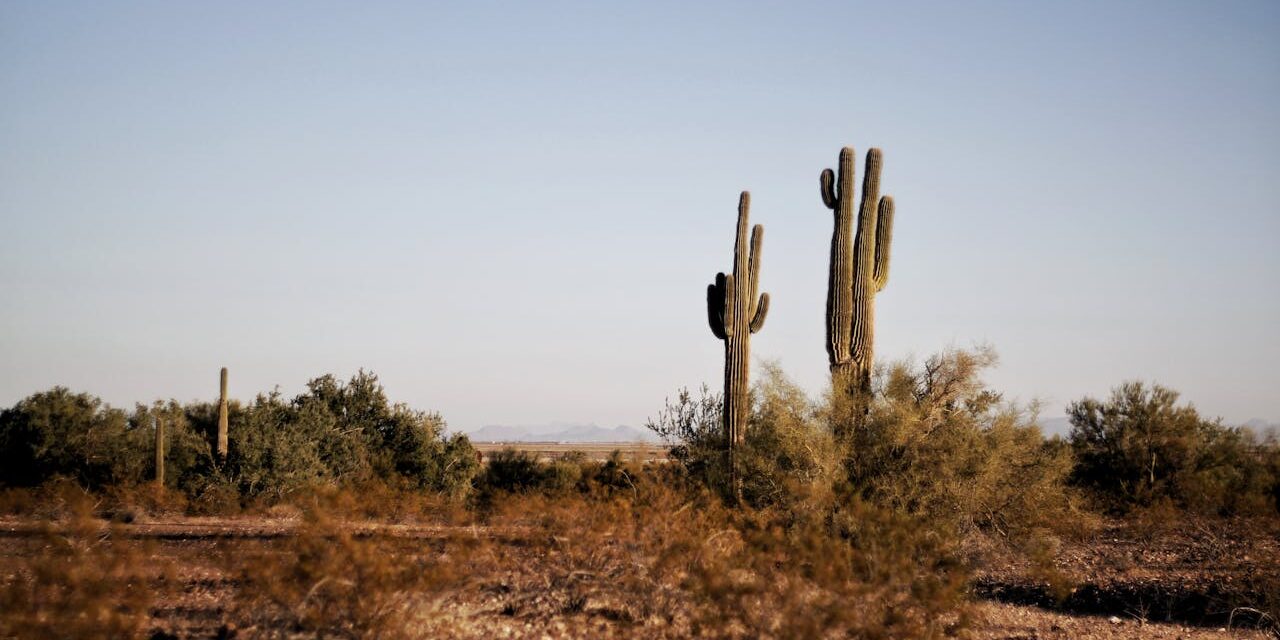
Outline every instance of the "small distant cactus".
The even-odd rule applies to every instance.
[[[761,330],[769,307],[769,293],[758,293],[760,262],[763,227],[757,224],[751,231],[749,248],[747,238],[750,196],[745,190],[740,197],[732,274],[719,273],[707,290],[707,308],[710,327],[714,335],[725,343],[723,417],[731,490],[737,493],[737,448],[744,438],[749,410],[749,355],[750,335]]]
[[[220,373],[220,396],[218,408],[218,421],[216,439],[216,451],[218,459],[221,463],[226,460],[228,453],[228,430],[229,426],[228,405],[228,368],[222,367]]]
[[[159,416],[154,416],[155,434],[154,450],[155,456],[155,483],[158,488],[163,488],[165,482],[164,439],[164,430],[163,423]]]
[[[826,326],[827,348],[835,389],[853,392],[863,407],[870,400],[874,341],[874,297],[887,283],[895,201],[889,196],[878,196],[882,156],[878,148],[868,150],[855,236],[853,212],[854,203],[855,153],[851,147],[844,147],[840,153],[838,175],[828,168],[820,175],[820,190],[824,204],[835,213],[835,221],[830,260]]]

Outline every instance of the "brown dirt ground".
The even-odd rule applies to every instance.
[[[1063,600],[1054,596],[1048,583],[1028,563],[993,543],[975,553],[980,565],[974,589],[980,600],[971,637],[987,640],[1075,638],[1269,638],[1245,612],[1238,612],[1228,630],[1226,602],[1232,594],[1264,594],[1280,585],[1280,531],[1261,523],[1176,523],[1149,527],[1112,521],[1082,539],[1065,543],[1053,553],[1054,564],[1074,587]],[[258,629],[239,619],[227,606],[238,584],[225,570],[229,559],[286,542],[299,521],[295,518],[175,518],[117,526],[116,532],[139,542],[155,566],[171,565],[173,587],[152,607],[153,629],[180,637],[279,637],[280,630]],[[502,575],[472,576],[460,590],[412,605],[421,610],[426,637],[495,638],[558,638],[651,637],[646,628],[621,624],[627,595],[596,588],[572,607],[566,607],[564,587],[539,586],[543,559],[532,555]],[[474,535],[519,550],[522,531],[453,526],[365,524],[356,528],[396,538],[398,548],[408,555],[439,552],[445,539]],[[0,517],[0,578],[9,578],[18,559],[40,555],[46,542],[39,521]]]

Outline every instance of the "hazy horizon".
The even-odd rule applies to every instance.
[[[705,286],[730,265],[737,193],[752,191],[752,221],[765,225],[761,287],[774,298],[768,323],[751,346],[817,396],[828,374],[822,324],[832,215],[820,202],[817,177],[846,145],[884,149],[883,189],[898,203],[890,282],[877,301],[877,358],[923,357],[949,346],[990,343],[1002,358],[988,380],[1013,400],[1043,399],[1052,418],[1070,401],[1136,378],[1171,386],[1210,417],[1280,421],[1280,252],[1280,4],[1272,2],[1178,3],[907,3],[894,5],[681,3],[422,6],[410,3],[179,6],[167,3],[12,3],[0,5],[0,258],[0,407],[57,384],[93,393],[120,407],[161,398],[215,398],[219,366],[229,366],[231,396],[246,400],[277,385],[290,396],[316,375],[375,371],[393,400],[441,413],[454,429],[557,423],[641,426],[679,387],[720,386],[722,347],[706,327]]]

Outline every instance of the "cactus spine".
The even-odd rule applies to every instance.
[[[855,150],[846,146],[840,153],[838,175],[826,168],[820,175],[820,190],[824,204],[834,212],[835,220],[831,250],[826,321],[826,336],[830,367],[836,389],[852,392],[865,413],[870,397],[873,360],[874,316],[875,296],[887,283],[894,210],[894,202],[890,196],[878,196],[882,156],[878,148],[868,150],[855,235],[854,208]]]
[[[749,411],[749,351],[750,335],[759,331],[763,326],[769,305],[769,293],[758,293],[761,247],[764,229],[760,224],[751,229],[749,246],[747,236],[750,200],[749,193],[744,191],[740,195],[732,274],[718,273],[707,291],[707,308],[710,327],[713,334],[724,342],[725,354],[723,406],[723,421],[731,491],[737,494],[737,448],[743,439]]]
[[[217,457],[219,461],[225,461],[228,453],[228,429],[229,425],[228,408],[228,371],[226,367],[222,367],[220,373],[220,396],[218,408],[218,418],[216,448]]]
[[[154,416],[155,432],[155,440],[154,444],[155,462],[155,483],[158,488],[163,488],[165,481],[164,438],[164,429],[163,424],[159,416]]]

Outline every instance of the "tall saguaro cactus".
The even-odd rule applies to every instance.
[[[155,483],[157,488],[163,488],[165,480],[164,439],[164,426],[159,416],[154,416],[155,432],[154,452],[155,456]]]
[[[723,419],[731,487],[736,493],[736,449],[743,439],[749,411],[749,355],[750,335],[758,332],[763,326],[769,305],[769,293],[758,293],[763,226],[757,225],[751,230],[749,246],[747,237],[750,196],[745,190],[740,195],[732,274],[718,273],[707,291],[707,308],[710,327],[713,334],[725,343]]]
[[[228,371],[226,367],[222,367],[220,373],[220,396],[218,408],[218,419],[216,449],[217,456],[219,461],[225,461],[228,454],[228,429],[229,425],[228,408]]]
[[[820,190],[824,204],[834,212],[835,221],[831,249],[826,325],[827,348],[832,376],[837,389],[853,392],[865,410],[870,398],[873,352],[875,295],[887,285],[895,201],[889,196],[879,196],[879,189],[882,155],[878,148],[868,150],[855,233],[854,208],[855,150],[846,146],[840,153],[838,174],[827,168],[820,175]]]

